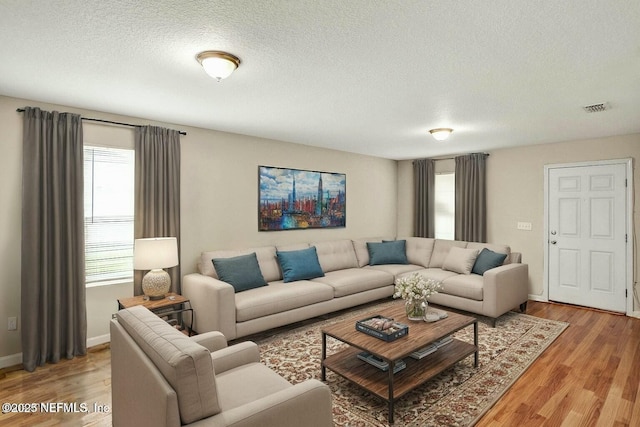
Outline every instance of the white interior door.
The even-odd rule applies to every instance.
[[[548,216],[547,220],[548,240],[548,279],[550,300],[621,312],[625,312],[626,304],[627,203],[626,190],[627,169],[625,164],[603,164],[594,166],[548,167],[547,174]]]

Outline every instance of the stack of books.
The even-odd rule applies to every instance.
[[[413,359],[419,360],[437,351],[438,347],[435,343],[434,344],[430,344],[430,345],[414,352],[410,355]]]
[[[453,341],[453,337],[450,335],[445,337],[440,340],[437,341],[433,344],[437,345],[437,348],[440,348],[452,342]]]
[[[389,364],[382,359],[367,352],[361,352],[356,356],[360,359],[372,365],[385,372],[387,372],[389,368]],[[406,362],[401,359],[395,362],[394,367],[394,374],[406,368]]]
[[[452,342],[454,338],[450,335],[449,335],[425,347],[414,352],[410,356],[415,359],[419,360],[435,352],[440,348]]]

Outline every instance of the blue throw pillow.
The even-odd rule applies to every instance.
[[[477,257],[474,265],[471,272],[475,274],[483,275],[486,271],[499,266],[502,265],[507,256],[506,254],[497,253],[486,248],[484,248]]]
[[[292,251],[276,252],[277,258],[283,273],[283,279],[285,283],[300,280],[307,280],[325,276],[320,265],[315,247],[311,247],[307,249]]]
[[[380,243],[376,242],[367,242],[367,248],[369,253],[370,259],[369,265],[394,264],[408,264],[405,247],[406,245],[406,240],[398,240],[394,241],[385,241]]]
[[[234,287],[235,292],[239,292],[267,285],[259,267],[256,254],[251,252],[251,254],[228,258],[214,258],[212,261],[218,276],[221,280],[230,284]]]

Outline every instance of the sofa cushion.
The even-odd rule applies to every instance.
[[[237,323],[295,309],[321,302],[331,300],[334,296],[334,290],[331,286],[321,283],[304,280],[291,283],[285,283],[282,281],[271,282],[268,286],[258,288],[245,292],[235,294],[236,318]]]
[[[391,275],[395,278],[408,272],[411,272],[424,269],[423,267],[418,265],[410,264],[381,264],[383,265],[366,266],[365,269],[373,269],[385,272]]]
[[[319,282],[331,286],[334,290],[334,296],[336,298],[386,286],[393,285],[394,279],[393,275],[380,271],[369,268],[353,268],[330,272],[321,278],[313,279],[314,282]]]
[[[259,264],[262,275],[267,282],[280,280],[282,278],[279,266],[276,257],[276,248],[273,246],[253,248],[238,250],[220,250],[216,251],[202,252],[200,261],[198,265],[201,274],[209,276],[214,278],[219,279],[212,261],[215,258],[228,258],[255,253]]]
[[[406,240],[397,240],[395,241],[371,242],[367,242],[367,246],[369,254],[369,265],[394,264],[406,264],[408,263],[406,255]]]
[[[474,249],[468,249],[456,247],[452,247],[443,262],[442,268],[445,270],[451,271],[462,274],[470,274],[478,255],[478,250]]]
[[[182,424],[188,424],[216,414],[221,411],[218,401],[214,368],[209,350],[193,341],[188,337],[167,324],[165,321],[142,306],[136,306],[128,309],[120,310],[117,314],[118,321],[140,348],[149,358],[176,392],[181,420]]]
[[[227,411],[269,396],[292,386],[290,383],[265,365],[260,363],[250,363],[218,374],[217,379],[220,389],[225,391],[219,398],[222,411]],[[251,387],[246,386],[251,383]]]
[[[212,261],[218,275],[221,280],[230,284],[234,287],[235,292],[239,292],[267,285],[266,281],[262,275],[255,252],[251,254],[228,258],[214,258]]]
[[[429,264],[429,268],[442,268],[443,263],[451,248],[454,247],[467,248],[467,242],[459,241],[436,239],[434,245],[434,247]]]
[[[450,277],[457,276],[458,274],[454,272],[443,270],[440,268],[430,268],[426,269],[422,269],[409,272],[399,275],[398,278],[404,277],[413,273],[413,272],[417,272],[421,275],[426,279],[432,279],[438,281],[442,281]]]
[[[291,251],[277,251],[276,255],[282,271],[284,283],[300,280],[306,280],[324,276],[324,274],[318,260],[315,246],[310,248]]]
[[[483,285],[484,281],[482,276],[474,274],[464,275],[459,274],[448,278],[443,281],[440,293],[452,295],[460,297],[479,301],[483,301]]]
[[[409,237],[406,240],[406,252],[408,263],[418,265],[428,268],[434,247],[435,239],[431,238]]]
[[[333,241],[313,243],[316,249],[318,259],[324,273],[340,270],[358,267],[358,262],[354,248],[351,240],[336,240],[338,241]]]
[[[503,263],[507,257],[507,254],[497,253],[485,247],[479,254],[476,260],[472,270],[474,274],[484,275],[486,271],[499,266],[503,264]]]

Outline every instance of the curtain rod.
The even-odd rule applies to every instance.
[[[99,122],[117,125],[123,126],[134,127],[140,127],[145,125],[137,125],[126,123],[107,120],[99,119],[84,117],[81,116],[81,120],[85,120],[90,121]],[[184,131],[178,131],[180,135],[186,135],[188,134]],[[23,112],[26,110],[24,109],[19,108],[15,111],[19,112]]]
[[[446,158],[436,158],[432,159],[435,161],[446,160],[455,160],[455,157],[448,157]],[[484,154],[488,157],[491,155],[488,153],[469,153],[472,154]]]

